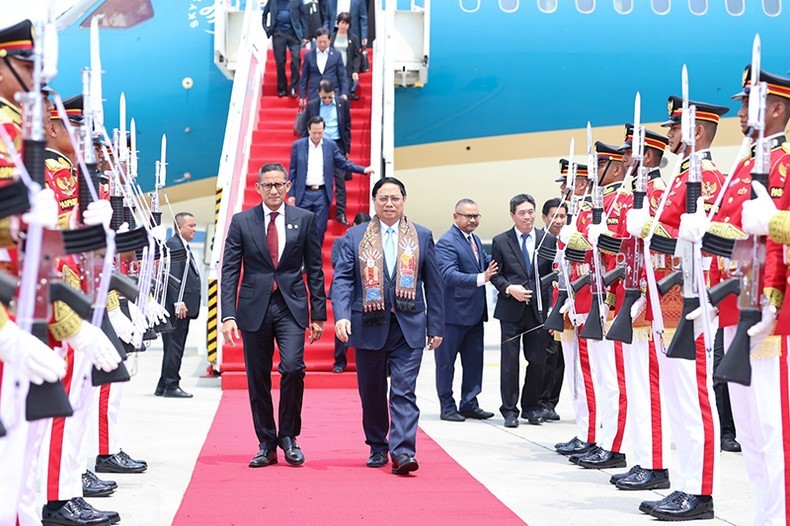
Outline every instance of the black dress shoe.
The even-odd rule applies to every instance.
[[[549,421],[558,421],[561,419],[554,409],[546,409],[543,415],[544,420]]]
[[[649,515],[651,511],[658,506],[673,502],[678,499],[685,498],[686,494],[680,491],[675,491],[660,500],[652,501],[644,501],[640,503],[639,510]]]
[[[641,470],[621,479],[616,482],[616,487],[621,490],[629,490],[633,491],[642,490],[669,489],[670,485],[669,473],[667,469],[657,470],[651,470],[639,469]]]
[[[332,371],[334,373],[342,373],[345,369],[344,367],[339,365],[334,365]]]
[[[509,416],[505,416],[504,422],[504,426],[507,428],[517,428],[519,425],[518,419],[516,415],[507,415]]]
[[[95,468],[96,472],[109,473],[141,473],[147,470],[147,465],[140,464],[133,461],[126,456],[121,456],[117,454],[113,454],[111,455],[98,455],[96,458],[96,463]]]
[[[728,436],[721,438],[721,450],[728,452],[742,452],[741,445],[734,439],[736,438]]]
[[[583,453],[579,453],[568,456],[568,459],[571,463],[578,464],[581,459],[589,455],[596,454],[603,449],[596,445],[592,448],[590,448],[587,452]]]
[[[525,411],[522,414],[522,418],[526,419],[529,424],[536,425],[541,425],[545,421],[543,416],[545,413],[545,409],[537,409],[533,410]]]
[[[303,453],[293,437],[282,437],[279,441],[279,446],[283,449],[286,462],[291,465],[298,466],[303,464],[305,460]]]
[[[385,466],[388,462],[388,455],[385,451],[384,453],[378,452],[373,452],[367,460],[366,463],[366,467],[377,468]]]
[[[393,457],[392,474],[405,475],[411,472],[416,471],[420,468],[416,459],[406,454],[401,454],[394,458]]]
[[[98,478],[92,471],[86,470],[82,477],[87,477],[91,480],[98,483],[108,486],[113,489],[117,489],[118,485],[114,480],[107,480]]]
[[[106,497],[112,494],[116,489],[105,484],[102,484],[96,476],[91,477],[87,474],[91,472],[86,472],[82,474],[82,493],[84,497]]]
[[[574,436],[571,440],[564,442],[560,442],[555,444],[554,446],[555,450],[557,449],[569,447],[577,443],[582,442],[577,436]]]
[[[47,505],[43,506],[42,513],[42,525],[48,525],[71,526],[109,526],[110,522],[107,517],[94,511],[84,510],[72,500],[57,510],[51,511]]]
[[[467,419],[456,411],[452,411],[454,412],[442,413],[440,415],[440,419],[445,421],[458,422],[463,422]]]
[[[352,100],[356,101],[360,99],[360,98],[356,93],[352,92],[350,95],[351,100]]]
[[[154,393],[155,396],[159,397],[163,396],[164,390],[164,388],[158,388],[158,386]]]
[[[147,462],[143,460],[134,459],[130,457],[127,453],[122,450],[119,450],[119,451],[116,455],[120,458],[126,462],[129,462],[139,464],[145,466],[147,469],[148,465]]]
[[[601,469],[626,467],[627,464],[625,454],[608,451],[601,448],[594,454],[589,454],[579,460],[578,465],[586,469]]]
[[[166,398],[191,398],[194,396],[178,387],[171,389],[165,389],[162,396]]]
[[[660,520],[671,521],[675,521],[705,519],[714,519],[714,507],[712,497],[700,497],[683,493],[684,495],[670,502],[656,506],[650,511],[650,515]]]
[[[276,449],[260,449],[254,458],[250,462],[248,466],[254,468],[265,467],[273,464],[277,464],[278,462]]]
[[[289,96],[292,98],[297,98],[297,94],[296,89],[292,88],[291,88],[289,92]]]
[[[336,221],[344,226],[350,226],[350,225],[345,215],[346,214],[337,214],[336,217]]]
[[[460,413],[463,417],[473,419],[478,419],[483,420],[491,418],[495,415],[493,412],[484,411],[479,407],[473,410],[460,411]]]
[[[285,97],[287,93],[286,92],[285,90],[281,90],[279,91],[278,92],[278,97],[281,97],[279,98]]]
[[[583,455],[591,451],[596,446],[595,443],[589,443],[582,441],[575,436],[574,439],[567,443],[555,445],[555,449],[559,454],[568,456],[569,455]]]
[[[626,472],[613,475],[610,478],[610,483],[614,485],[620,480],[630,476],[639,471],[644,469],[639,465],[634,465],[630,470]]]
[[[82,498],[78,497],[70,500],[76,505],[80,507],[83,511],[87,511],[99,514],[105,516],[108,520],[110,524],[114,524],[120,521],[120,516],[118,512],[101,510],[96,509]]]

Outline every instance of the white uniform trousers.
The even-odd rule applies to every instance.
[[[27,377],[21,374],[17,367],[0,362],[0,418],[6,430],[6,435],[0,439],[0,489],[0,525],[16,525],[17,507],[25,478],[29,475],[24,469],[25,452],[29,425],[25,418],[26,399],[29,383]]]
[[[668,469],[670,461],[670,436],[667,418],[666,406],[662,402],[660,391],[660,379],[661,373],[654,339],[649,341],[634,342],[630,344],[623,344],[623,353],[627,392],[627,433],[631,438],[632,461],[643,468],[653,470]]]
[[[95,387],[95,401],[93,408],[92,420],[94,424],[91,431],[93,435],[90,441],[91,447],[88,452],[90,456],[115,454],[120,451],[119,415],[125,382],[118,382]]]
[[[622,344],[603,339],[602,341],[589,340],[588,345],[592,372],[595,378],[596,396],[598,404],[598,414],[599,428],[597,445],[608,451],[617,452],[622,452],[625,430],[627,403]]]
[[[753,490],[756,511],[755,524],[761,526],[786,524],[787,489],[786,472],[787,457],[790,453],[790,443],[785,443],[785,433],[790,442],[790,422],[788,391],[788,378],[787,339],[782,344],[782,356],[757,359],[751,358],[752,377],[750,387],[734,383],[728,384],[733,414],[746,468]],[[723,330],[725,354],[736,334],[736,326],[729,326]]]
[[[596,394],[593,377],[590,367],[590,363],[587,339],[579,338],[572,341],[561,341],[565,367],[565,389],[570,390],[577,426],[577,436],[580,440],[591,443],[595,443],[597,439],[597,428],[596,417],[597,413]]]
[[[714,393],[712,387],[712,371],[713,357],[706,354],[702,335],[696,341],[696,360],[669,358],[662,352],[658,352],[659,364],[661,375],[661,388],[678,457],[677,489],[693,495],[712,495],[718,487],[719,481],[718,465],[720,452],[720,428]]]

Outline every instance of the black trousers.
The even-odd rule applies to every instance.
[[[343,368],[347,367],[347,344],[341,341],[335,336],[334,359],[334,366],[339,366]]]
[[[335,168],[335,185],[336,207],[335,212],[336,216],[341,214],[345,215],[347,199],[346,184],[347,176],[352,175],[344,169]],[[347,151],[346,146],[341,138],[333,139],[337,144],[342,153]],[[345,158],[349,156],[344,153]],[[351,180],[349,176],[347,180]]]
[[[728,385],[726,382],[714,383],[714,391],[718,413],[720,420],[720,436],[736,438],[736,430],[731,407]],[[713,352],[714,354],[714,371],[718,367],[721,360],[724,355],[723,331],[720,327],[716,333]]]
[[[548,409],[555,409],[559,400],[564,374],[565,365],[560,342],[555,340],[552,335],[548,335],[546,358],[544,380],[542,392],[540,398],[540,405]]]
[[[301,412],[303,401],[305,368],[304,357],[305,328],[300,327],[290,312],[281,294],[278,289],[272,296],[261,327],[256,331],[242,331],[242,335],[249,395],[254,427],[261,448],[272,449],[276,447],[278,438],[299,436],[301,429]],[[277,371],[281,374],[279,411],[279,434],[275,423],[271,389],[271,373],[275,341],[279,349],[280,363]]]
[[[274,59],[276,64],[277,82],[277,88],[279,93],[287,90],[286,69],[285,70],[286,58],[286,48],[290,50],[291,60],[291,77],[290,88],[297,90],[299,86],[301,59],[300,53],[301,47],[301,43],[297,36],[292,31],[288,33],[274,33],[272,39]]]
[[[180,381],[180,369],[189,329],[190,318],[180,319],[176,317],[175,313],[172,309],[168,309],[174,330],[168,333],[162,333],[163,345],[164,352],[160,377],[157,388],[158,393],[166,389],[174,389],[179,387]]]
[[[521,390],[521,409],[523,413],[540,408],[539,401],[542,390],[545,366],[546,349],[548,335],[546,331],[541,328],[529,331],[540,325],[531,310],[527,310],[527,315],[520,321],[516,323],[501,321],[501,331],[502,335],[501,354],[500,385],[502,404],[499,410],[503,416],[513,415],[518,416],[519,411],[517,406],[519,398],[519,355],[522,350],[525,358],[528,362],[524,384]]]

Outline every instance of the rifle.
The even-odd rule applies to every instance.
[[[696,360],[696,340],[694,332],[694,322],[687,320],[686,316],[702,305],[703,336],[707,350],[712,349],[712,338],[702,267],[700,244],[678,239],[676,242],[675,255],[681,259],[683,306],[681,316],[675,333],[667,349],[667,357]],[[686,183],[686,214],[696,213],[698,199],[701,195],[702,176],[700,159],[696,151],[695,131],[696,125],[696,107],[689,106],[687,69],[684,64],[682,71],[682,85],[683,111],[681,121],[682,138],[690,163],[688,179]]]
[[[733,382],[748,386],[751,384],[751,366],[750,362],[751,338],[747,331],[762,320],[762,310],[767,304],[767,300],[762,293],[760,283],[765,257],[765,236],[752,236],[748,239],[735,240],[731,257],[737,264],[737,274],[740,279],[740,293],[738,297],[740,316],[735,336],[713,376],[714,381]],[[770,168],[770,143],[765,137],[765,116],[767,89],[767,83],[759,81],[760,69],[761,45],[760,36],[756,34],[753,45],[748,113],[749,135],[756,139],[755,160],[750,177],[767,188]],[[751,199],[755,198],[755,192],[752,188]]]

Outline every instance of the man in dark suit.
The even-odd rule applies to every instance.
[[[302,11],[301,13],[302,0],[270,0],[264,8],[262,15],[262,25],[268,37],[272,38],[272,44],[276,67],[278,96],[283,98],[286,94],[287,84],[285,64],[286,60],[286,48],[291,53],[291,78],[289,94],[292,98],[296,98],[296,89],[300,81],[300,52],[302,39],[307,37],[304,33]]]
[[[177,398],[191,398],[193,395],[180,389],[180,369],[189,328],[190,320],[198,318],[200,306],[201,284],[197,264],[188,244],[194,238],[197,226],[196,218],[191,213],[181,212],[175,216],[177,233],[166,242],[170,250],[186,249],[187,259],[171,263],[167,290],[166,305],[174,331],[162,333],[164,353],[160,378],[154,395]]]
[[[331,139],[335,142],[343,155],[348,158],[351,141],[351,116],[348,102],[335,97],[335,87],[329,79],[320,81],[319,90],[319,99],[311,100],[307,105],[304,121],[305,125],[302,131],[302,137],[308,137],[307,123],[314,117],[319,116],[324,120],[324,137]],[[335,216],[336,220],[345,226],[349,226],[345,213],[346,207],[346,180],[351,180],[351,173],[340,169],[335,178],[337,195]]]
[[[461,422],[467,418],[486,419],[493,417],[494,413],[485,411],[478,406],[477,396],[481,391],[483,371],[483,325],[488,318],[485,285],[497,271],[497,263],[484,251],[481,241],[473,232],[477,227],[481,216],[477,205],[472,199],[462,199],[456,204],[453,216],[454,224],[439,240],[436,245],[437,264],[444,282],[445,322],[444,340],[434,353],[436,365],[436,385],[440,403],[440,416],[441,420]],[[460,403],[456,406],[452,390],[455,360],[460,353],[463,372]]]
[[[368,15],[367,6],[365,0],[328,0],[328,5],[327,20],[330,26],[329,28],[333,35],[336,29],[335,24],[338,15],[342,12],[349,12],[351,19],[351,24],[350,31],[357,39],[361,43],[362,47],[366,47],[368,42]]]
[[[340,95],[343,99],[348,100],[349,88],[347,72],[339,52],[329,47],[330,41],[329,31],[325,28],[319,28],[316,32],[316,47],[305,54],[299,84],[300,108],[304,108],[308,99],[313,100],[318,97],[319,82],[324,79],[331,80],[333,84],[339,88]]]
[[[322,242],[327,228],[330,206],[333,199],[335,186],[343,176],[345,170],[357,173],[373,173],[372,167],[362,167],[347,160],[335,142],[324,137],[324,119],[317,115],[308,121],[308,137],[296,140],[292,147],[289,171],[289,178],[292,185],[292,193],[288,203],[311,211],[316,214],[316,226]]]
[[[326,303],[320,244],[313,213],[285,204],[284,198],[290,187],[284,167],[278,163],[269,163],[260,168],[256,189],[262,197],[262,204],[233,216],[225,243],[221,277],[222,334],[232,345],[240,336],[243,342],[249,393],[254,425],[260,449],[250,463],[250,467],[262,467],[277,463],[277,444],[283,449],[286,461],[292,465],[302,465],[304,456],[295,439],[300,433],[305,370],[304,355],[305,330],[309,329],[309,343],[320,339],[326,317]],[[280,353],[280,372],[279,434],[274,419],[271,391],[271,372],[275,339]],[[241,278],[242,262],[245,270]],[[306,273],[307,288],[303,277]],[[309,304],[307,287],[310,291]]]
[[[355,348],[358,383],[363,412],[363,427],[370,450],[367,467],[382,467],[388,463],[388,451],[393,461],[392,473],[404,475],[418,469],[415,453],[419,410],[416,403],[415,389],[424,347],[435,350],[442,342],[444,309],[441,278],[436,265],[433,239],[430,231],[408,220],[404,215],[406,192],[403,183],[394,178],[386,177],[376,182],[372,190],[376,215],[372,220],[349,229],[341,246],[332,286],[332,298],[336,321],[335,326],[337,338]],[[387,398],[387,370],[390,374],[389,412]]]
[[[500,292],[493,317],[500,320],[502,332],[500,385],[502,400],[501,412],[505,419],[505,427],[518,427],[519,369],[519,353],[522,343],[524,356],[528,362],[526,376],[521,396],[522,416],[532,424],[541,424],[543,411],[538,402],[543,382],[547,332],[541,329],[550,303],[550,285],[540,287],[540,277],[551,273],[552,260],[537,256],[537,248],[556,249],[556,237],[534,228],[535,212],[535,199],[527,194],[518,194],[510,200],[510,214],[515,227],[498,235],[492,241],[492,257],[498,264],[498,274],[492,276],[491,282]]]

